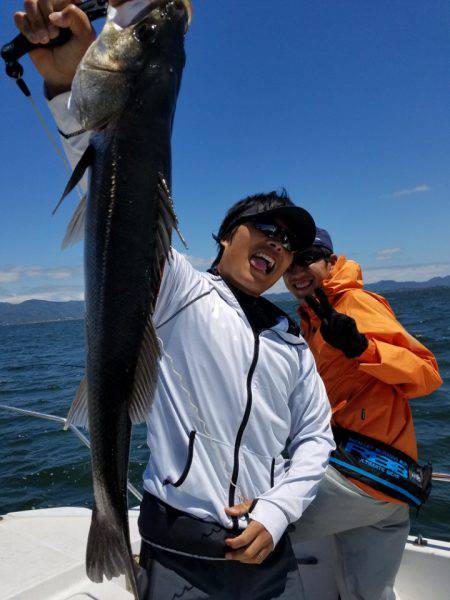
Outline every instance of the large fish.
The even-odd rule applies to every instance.
[[[72,189],[87,167],[92,167],[87,199],[80,204],[69,227],[66,244],[77,238],[84,222],[87,359],[86,374],[68,416],[67,422],[90,427],[94,503],[86,557],[87,575],[96,582],[125,573],[134,593],[137,598],[135,570],[129,539],[127,495],[127,476],[132,423],[143,422],[150,411],[157,374],[158,346],[152,318],[165,260],[170,250],[172,228],[177,225],[169,193],[171,178],[171,136],[173,119],[185,61],[184,37],[191,14],[191,0],[153,0],[128,27],[121,29],[109,22],[84,57],[78,69],[72,88],[72,108],[84,128],[94,130],[89,147],[74,172],[65,193]]]

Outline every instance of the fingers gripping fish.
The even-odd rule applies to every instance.
[[[123,30],[109,22],[87,52],[78,69],[72,88],[72,108],[84,128],[94,130],[89,146],[66,189],[66,193],[74,186],[89,165],[91,172],[87,198],[82,201],[70,225],[66,242],[80,233],[81,223],[85,222],[86,329],[87,347],[86,375],[68,416],[67,424],[89,425],[92,450],[94,505],[87,549],[86,563],[88,576],[97,582],[125,573],[137,598],[135,571],[129,540],[127,496],[126,484],[132,423],[141,422],[148,418],[156,382],[159,351],[151,316],[154,309],[165,261],[170,250],[172,229],[177,225],[169,193],[171,182],[171,136],[173,119],[185,61],[184,38],[191,12],[191,0],[155,0]]]

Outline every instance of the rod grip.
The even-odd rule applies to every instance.
[[[10,42],[4,45],[1,49],[1,58],[7,62],[15,62],[34,49],[39,48],[50,48],[60,46],[67,42],[70,38],[72,34],[70,29],[61,29],[59,35],[47,44],[34,44],[27,39],[23,34],[19,34]]]

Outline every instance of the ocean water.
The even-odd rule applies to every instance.
[[[0,409],[0,514],[21,510],[60,506],[91,506],[92,498],[89,452],[72,433],[63,431],[58,423],[18,416]],[[0,328],[0,403],[57,415],[65,417],[83,372],[84,354],[84,321],[61,321],[42,323],[4,326]],[[410,332],[435,353],[445,384],[430,396],[411,401],[422,463],[431,458],[436,471],[450,472],[450,288],[393,292],[386,294],[399,319]],[[430,499],[413,520],[412,532],[450,541],[450,484],[435,482]],[[134,427],[129,478],[140,490],[142,474],[148,457],[145,426]],[[289,302],[282,307],[293,313],[295,305]],[[130,503],[136,503],[131,496]]]

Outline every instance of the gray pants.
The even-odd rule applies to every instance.
[[[295,544],[319,537],[331,535],[334,542],[336,580],[342,600],[395,600],[393,588],[409,531],[409,509],[404,505],[376,500],[357,487],[335,469],[329,466],[315,499],[298,522],[291,536],[295,551]]]

